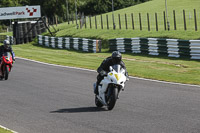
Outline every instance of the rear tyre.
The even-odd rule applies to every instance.
[[[95,105],[98,107],[102,107],[103,105],[99,100],[95,94]]]
[[[10,67],[6,66],[5,73],[5,80],[9,79],[8,78],[9,72],[9,68]]]
[[[108,107],[107,105],[108,110],[112,110],[114,107],[117,100],[118,94],[118,89],[116,88],[114,88],[112,94],[108,100]]]

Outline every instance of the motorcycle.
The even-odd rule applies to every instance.
[[[125,70],[120,66],[122,65],[114,65],[109,67],[110,71],[104,78],[100,83],[98,87],[98,95],[95,95],[95,103],[97,107],[100,107],[107,106],[108,111],[109,110],[112,110],[114,107],[118,98],[118,96],[121,90],[123,91],[125,86],[125,83],[128,79],[129,81],[128,77],[125,76]],[[94,90],[96,87],[96,83],[94,83]]]
[[[3,53],[3,54],[1,58],[0,69],[1,74],[0,79],[6,78],[4,79],[7,80],[8,78],[9,73],[11,70],[13,62],[13,60],[12,56],[10,52],[7,52]]]

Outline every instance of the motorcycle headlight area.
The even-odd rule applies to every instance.
[[[116,81],[119,81],[121,77],[121,74],[114,74],[116,79],[118,80]]]
[[[110,75],[112,78],[110,79],[112,83],[113,81],[112,77],[113,78],[117,80],[118,81],[119,81],[121,77],[121,74],[115,74],[111,73]]]

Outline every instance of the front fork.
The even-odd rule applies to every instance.
[[[9,67],[9,73],[11,71],[11,67],[9,65],[1,64],[1,69],[0,67],[1,72],[0,70],[0,76],[4,76],[4,74],[6,67]]]
[[[117,98],[118,100],[119,96],[119,92],[121,91],[121,87],[114,84],[110,84],[108,87],[106,94],[106,100],[108,100],[113,93],[113,92],[115,88],[118,92],[117,95],[118,93]]]
[[[11,66],[9,65],[5,65],[5,67],[4,68],[8,67],[9,69],[9,73],[11,70]],[[5,71],[6,70],[4,70],[4,71]]]

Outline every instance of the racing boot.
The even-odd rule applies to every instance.
[[[94,92],[97,96],[98,94],[98,84],[96,83],[94,83]]]

